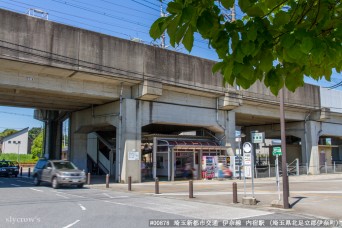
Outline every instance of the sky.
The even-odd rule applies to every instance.
[[[24,14],[34,13],[32,9],[38,9],[48,13],[48,20],[101,33],[126,39],[140,39],[144,44],[161,45],[160,41],[154,41],[149,35],[149,29],[152,24],[161,14],[161,5],[165,12],[167,0],[161,3],[157,0],[0,0],[0,8]],[[42,127],[42,122],[33,119],[33,109],[28,109],[8,107],[0,107],[0,132],[7,128],[22,129],[26,127]],[[197,36],[195,39],[194,46],[191,55],[213,60],[217,60],[217,55],[212,49],[208,48],[208,43]],[[310,79],[306,79],[306,83],[317,84],[328,87],[339,83],[342,75],[335,72],[334,71],[331,82],[323,81],[318,82]],[[166,48],[189,54],[183,47],[171,48],[166,39]],[[237,9],[237,18],[242,17],[241,12]]]

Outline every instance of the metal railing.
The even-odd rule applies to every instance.
[[[324,165],[316,166],[308,166],[307,164],[301,165],[300,166],[298,162],[297,164],[299,165],[296,165],[288,167],[289,175],[308,175],[313,174],[314,171],[318,172],[318,170],[320,174],[328,174],[341,173],[342,175],[342,164],[337,164],[334,162],[330,164],[325,163]],[[260,178],[275,177],[276,175],[276,168],[274,165],[270,165],[267,167],[259,168],[255,168],[255,176],[256,178]]]

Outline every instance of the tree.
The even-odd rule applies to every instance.
[[[30,129],[28,133],[29,140],[32,141],[39,135],[42,130],[42,128],[34,127]]]
[[[7,136],[15,133],[19,131],[12,129],[5,129],[4,131],[0,133],[0,140]]]
[[[32,158],[40,157],[42,155],[43,149],[43,131],[41,131],[38,135],[33,141],[33,143],[31,147],[31,150]]]
[[[152,38],[157,39],[166,31],[169,36],[171,45],[175,47],[181,43],[190,52],[194,41],[194,33],[199,33],[204,39],[208,40],[211,48],[215,49],[221,61],[214,65],[213,72],[221,72],[225,83],[233,84],[235,83],[246,89],[250,87],[256,80],[262,81],[276,95],[284,85],[291,91],[304,84],[304,75],[317,80],[324,78],[329,81],[333,69],[340,73],[342,66],[342,19],[341,15],[342,9],[341,0],[237,0],[244,17],[235,21],[227,21],[224,15],[225,11],[230,9],[235,4],[235,0],[173,0],[168,3],[167,9],[169,16],[157,19],[151,27],[150,34]]]

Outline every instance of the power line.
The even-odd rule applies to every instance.
[[[130,0],[132,1],[146,7],[158,12],[160,11],[156,9],[144,4],[139,2],[135,0]]]
[[[99,1],[105,2],[109,4],[121,7],[127,9],[138,12],[154,16],[156,16],[156,14],[149,13],[144,11],[139,10],[129,7],[125,6],[115,3],[105,0],[101,0]]]
[[[94,13],[111,18],[118,20],[125,21],[125,22],[137,25],[144,27],[148,27],[149,29],[149,26],[136,21],[128,20],[122,17],[118,17],[114,15],[107,13],[92,9],[93,8],[84,7],[79,5],[73,4],[70,3],[65,1],[59,0],[50,0],[57,3],[67,5],[76,8],[84,10],[90,12]]]
[[[147,32],[143,31],[136,30],[129,27],[125,27],[118,25],[113,24],[101,21],[95,20],[80,16],[70,14],[45,8],[45,10],[52,12],[63,14],[73,17],[94,22],[101,24],[110,25],[108,26],[125,29],[140,33],[148,34]],[[103,30],[105,30],[124,35],[125,36],[131,37],[130,35],[112,30],[105,28],[88,24],[79,21],[73,20],[72,19],[50,14],[50,19],[54,17],[63,19],[67,21],[72,21],[76,23],[83,24],[92,27],[97,28]],[[26,8],[26,7],[18,5],[12,3],[8,3],[1,0],[0,1],[1,2],[3,2],[7,4],[23,8],[27,9]],[[56,22],[68,25],[74,26],[76,26],[69,23],[70,24],[63,22],[65,21],[51,20]],[[33,7],[37,7],[36,6],[23,3],[20,4],[22,4]],[[17,12],[17,10],[11,9],[12,10],[15,12]],[[12,1],[16,2],[15,0]]]
[[[139,33],[148,34],[147,32],[139,31],[128,27],[124,27],[117,25],[112,24],[91,19],[62,12],[45,8],[42,9],[62,14],[86,20],[103,24],[106,24],[110,26],[131,30]],[[52,15],[52,17],[55,17],[60,18],[69,21],[73,21],[73,22],[96,28],[103,30],[105,30],[119,34],[130,37],[132,37],[133,36],[123,33],[119,32],[105,28],[100,27],[73,20],[59,16],[53,15],[50,14],[50,20]],[[11,0],[14,2],[31,7],[37,7],[37,6],[29,4],[22,3],[14,0]],[[207,48],[204,48],[200,46],[194,44],[194,47],[197,47],[203,50],[210,51],[214,51]],[[72,24],[63,22],[64,21],[52,20],[59,23],[66,24],[73,26]],[[196,42],[207,44],[208,43],[202,40],[195,39],[195,43]],[[0,0],[2,2],[15,6],[24,8],[23,6],[19,6],[15,4],[6,2]],[[59,0],[51,0],[54,1],[61,1]],[[74,7],[78,8],[75,6],[74,6]]]
[[[8,114],[12,115],[16,115],[21,116],[29,117],[33,118],[33,115],[24,114],[20,113],[16,113],[3,111],[0,111],[0,113]]]

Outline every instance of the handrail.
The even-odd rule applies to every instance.
[[[114,145],[112,145],[105,139],[99,134],[96,132],[94,132],[94,133],[101,142],[105,144],[105,146],[107,146],[110,150],[114,149]]]
[[[292,165],[293,163],[298,162],[298,158],[295,159],[295,160],[288,164],[288,167]]]

